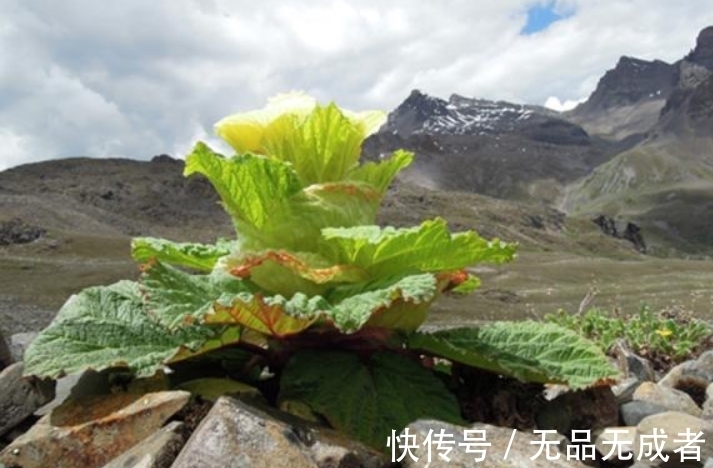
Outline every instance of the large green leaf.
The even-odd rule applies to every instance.
[[[192,154],[187,157],[184,174],[202,173],[209,179],[220,195],[223,205],[232,218],[240,239],[242,249],[257,250],[268,248],[289,249],[295,251],[316,251],[322,228],[330,226],[351,226],[374,223],[382,194],[374,185],[361,181],[343,181],[314,184],[303,187],[291,165],[275,159],[247,154],[228,159],[210,150],[204,143],[198,143]]]
[[[454,361],[532,382],[568,384],[571,388],[582,388],[616,378],[618,374],[602,351],[593,343],[574,332],[553,324],[530,321],[517,322],[495,322],[479,328],[461,328],[445,330],[429,334],[415,333],[409,339],[409,347]]]
[[[146,311],[154,316],[157,321],[172,330],[202,320],[206,313],[210,311],[217,300],[250,291],[249,287],[242,281],[235,277],[219,270],[210,275],[192,275],[167,265],[155,261],[147,264],[140,279],[140,290],[143,295]]]
[[[151,375],[165,364],[176,359],[180,352],[184,358],[199,352],[208,343],[214,347],[227,344],[224,338],[238,339],[238,334],[221,334],[226,330],[204,326],[193,326],[171,331],[144,312],[138,284],[131,282],[123,281],[110,286],[89,288],[70,298],[50,325],[40,333],[27,350],[25,357],[25,374],[54,377],[87,369],[99,370],[115,366],[127,366],[139,376]]]
[[[414,269],[423,272],[434,272],[446,270],[457,270],[479,262],[488,262],[499,263],[512,259],[516,246],[498,241],[487,241],[472,231],[454,234],[450,233],[444,219],[437,219],[422,223],[419,227],[397,229],[392,227],[362,226],[347,228],[327,228],[322,231],[325,249],[336,263],[351,264],[359,266],[377,277],[389,276]]]
[[[206,323],[224,325],[241,325],[270,336],[282,337],[296,334],[314,324],[329,324],[346,333],[352,333],[366,326],[393,329],[411,332],[418,328],[425,319],[428,307],[439,293],[437,279],[429,273],[335,288],[333,292],[325,297],[319,295],[311,297],[299,292],[288,298],[278,295],[264,297],[259,294],[244,293],[233,296],[224,296],[205,317]]]
[[[439,293],[438,282],[432,274],[419,274],[362,284],[336,288],[329,298],[335,305],[325,313],[339,329],[349,332],[355,331],[366,325],[376,327],[396,329],[408,332],[416,330],[425,320],[428,308]]]
[[[294,402],[307,404],[312,410],[326,418],[332,426],[380,450],[385,450],[387,438],[395,431],[398,435],[406,425],[420,418],[433,418],[458,424],[462,423],[456,398],[432,372],[407,357],[392,353],[380,352],[362,361],[356,354],[336,351],[304,351],[294,356],[288,363],[281,376],[279,401],[283,404]]]
[[[369,162],[361,165],[351,171],[348,175],[349,180],[365,182],[375,187],[382,194],[386,191],[397,174],[411,163],[413,159],[413,153],[402,150],[397,150],[392,154],[390,158],[377,162]]]
[[[148,237],[139,237],[133,239],[131,244],[132,256],[137,262],[145,263],[153,259],[168,263],[180,265],[203,271],[211,271],[219,258],[229,254],[235,247],[235,242],[220,240],[214,245],[208,245],[196,243],[178,243],[163,239]]]
[[[345,227],[374,223],[382,195],[371,185],[361,182],[346,181],[348,182],[331,182],[311,185],[291,197],[282,211],[276,210],[270,213],[269,222],[261,228],[260,236],[275,240],[268,243],[261,238],[263,248],[287,249],[292,251],[317,252],[322,229],[331,226],[340,226]]]
[[[221,155],[212,151],[206,144],[198,142],[186,161],[184,175],[188,176],[194,173],[201,173],[207,177],[219,194],[225,209],[232,217],[238,233],[246,236],[248,240],[255,240],[258,235],[265,235],[263,228],[272,216],[278,216],[286,211],[289,198],[301,190],[302,186],[293,169],[286,163],[273,159],[247,154],[227,159]]]

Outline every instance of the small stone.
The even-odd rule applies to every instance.
[[[713,400],[709,400],[704,403],[703,410],[701,414],[701,419],[703,419],[709,421],[713,421]]]
[[[708,458],[705,463],[703,467],[704,468],[713,468],[713,458]]]
[[[622,372],[624,376],[633,376],[642,381],[656,381],[656,375],[650,361],[634,353],[626,344],[623,340],[619,340],[611,347],[610,354],[616,357],[618,366]]]
[[[636,377],[628,377],[617,384],[612,386],[611,389],[615,397],[617,404],[621,405],[630,401],[632,401],[634,392],[639,386],[642,382]]]
[[[659,381],[659,385],[665,386],[682,390],[690,394],[697,401],[702,404],[706,397],[706,392],[707,388],[713,381],[713,351],[707,351],[700,355],[698,359],[686,361],[674,367]]]
[[[173,462],[183,446],[186,440],[183,428],[184,426],[182,422],[174,421],[163,427],[147,438],[131,448],[115,459],[103,466],[102,468],[158,468],[169,467]]]
[[[175,461],[171,468],[206,468],[224,466],[240,466],[260,468],[310,468],[360,466],[367,468],[377,468],[389,466],[388,460],[382,455],[333,431],[315,426],[298,418],[265,407],[261,407],[228,397],[219,397],[211,410],[196,429]]]
[[[671,411],[650,416],[641,421],[637,426],[637,434],[634,452],[643,459],[651,459],[654,455],[647,456],[647,448],[656,447],[653,437],[656,433],[659,437],[658,441],[661,447],[661,453],[669,458],[668,463],[682,463],[686,461],[692,461],[694,454],[696,460],[700,461],[713,456],[713,424],[686,413]],[[682,452],[673,452],[687,444],[693,449],[699,447],[699,453]],[[700,443],[688,443],[687,439],[692,441],[699,432],[703,433],[700,439]],[[682,459],[683,455],[690,458]],[[690,438],[685,434],[691,434]],[[656,461],[660,461],[657,457]]]
[[[706,401],[713,401],[713,382],[709,384],[706,389]]]
[[[620,463],[629,460],[636,459],[633,455],[636,432],[636,427],[608,427],[599,433],[595,440],[595,446],[597,450],[607,461]]]
[[[633,401],[647,401],[661,405],[671,411],[678,411],[685,412],[697,417],[701,415],[701,410],[689,395],[684,392],[666,386],[662,386],[649,382],[644,382],[638,387],[633,396]]]
[[[693,361],[685,361],[671,368],[658,382],[658,384],[672,388],[675,388],[678,380],[685,370],[691,365]]]
[[[643,419],[651,415],[668,411],[668,408],[659,404],[649,401],[637,400],[626,403],[620,407],[621,418],[625,425],[630,426],[635,426]]]
[[[410,450],[416,460],[402,450],[396,449],[395,458],[405,455],[401,462],[405,468],[427,467],[432,468],[460,468],[481,467],[485,468],[506,467],[563,467],[582,468],[586,467],[572,451],[569,461],[565,450],[567,443],[564,437],[555,433],[536,433],[478,423],[469,427],[462,427],[435,420],[419,420],[409,425],[401,434],[402,440],[405,435],[415,436],[415,448]],[[429,447],[423,444],[429,433],[437,434],[442,432],[448,436],[446,440],[453,440],[452,450],[446,455],[450,460],[443,459],[439,454],[443,454],[433,438]],[[473,453],[466,453],[466,443],[474,443],[482,436],[486,437],[483,443],[489,443],[489,446],[471,446]],[[480,431],[467,434],[465,430]],[[476,463],[476,458],[485,457]],[[547,460],[547,450],[551,458]],[[466,442],[466,434],[470,438]],[[538,454],[540,448],[544,449]]]
[[[9,351],[14,362],[18,362],[23,361],[25,352],[28,347],[37,336],[38,332],[26,332],[14,334],[10,337],[9,344]]]
[[[95,467],[103,465],[152,434],[189,401],[190,393],[182,391],[149,393],[145,395],[125,394],[90,396],[78,399],[70,399],[43,417],[27,432],[16,439],[0,453],[0,463],[9,466],[19,465],[25,468],[45,467],[51,459],[55,468],[73,468],[79,466]]]
[[[55,382],[50,380],[42,380],[32,377],[23,378],[24,363],[18,362],[0,371],[0,435],[4,434],[32,414],[40,407],[52,399],[55,394]]]

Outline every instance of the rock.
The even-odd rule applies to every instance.
[[[18,362],[0,371],[0,435],[4,434],[33,413],[40,407],[52,399],[55,393],[55,385],[53,381],[47,380],[41,380],[33,377],[23,378],[24,363]]]
[[[601,231],[606,235],[616,238],[627,240],[632,243],[635,249],[642,253],[646,253],[647,249],[646,243],[641,232],[641,228],[637,225],[631,222],[626,222],[612,218],[603,214],[592,220],[596,224],[599,226]]]
[[[108,380],[109,370],[98,372],[92,370],[88,370],[82,373],[69,374],[57,380],[55,399],[35,411],[35,415],[40,416],[46,415],[66,401],[71,396],[78,398],[94,395],[102,395],[111,393],[111,386]]]
[[[650,416],[641,421],[637,426],[637,435],[634,450],[636,455],[644,460],[651,460],[656,454],[656,442],[660,443],[661,453],[670,464],[688,462],[695,460],[701,461],[713,456],[713,425],[687,413],[671,411]],[[687,444],[686,440],[693,440],[699,432],[703,432],[699,443],[690,443],[691,451],[673,452]],[[660,435],[657,442],[652,438],[654,434]],[[648,448],[654,448],[653,454],[648,455]],[[690,438],[686,436],[686,432],[692,434]],[[692,451],[698,446],[698,453]],[[651,461],[662,461],[660,458]]]
[[[162,426],[165,421],[186,405],[190,397],[189,392],[178,391],[143,394],[120,394],[84,397],[79,399],[70,399],[43,417],[27,432],[16,439],[0,453],[0,463],[9,466],[19,465],[24,468],[45,467],[50,459],[56,468],[99,467],[107,463],[152,434]]]
[[[713,458],[708,458],[703,467],[704,468],[713,468]]]
[[[640,381],[656,381],[656,376],[653,367],[650,361],[634,353],[626,344],[623,340],[618,340],[611,348],[610,353],[616,357],[618,365],[624,376],[631,376],[635,377]]]
[[[713,400],[709,400],[703,405],[703,410],[701,414],[701,419],[707,420],[709,421],[713,421]]]
[[[71,374],[58,379],[56,396],[52,401],[35,412],[36,416],[44,416],[70,398],[79,399],[90,396],[106,395],[112,393],[123,393],[142,394],[163,391],[168,389],[168,380],[164,373],[158,372],[150,378],[134,379],[132,375],[126,371],[110,368],[100,371],[88,370],[81,373]]]
[[[695,47],[686,57],[687,60],[704,66],[710,70],[713,70],[713,26],[710,26],[703,29],[699,34]]]
[[[652,402],[650,401],[638,400],[636,401],[632,401],[621,405],[620,410],[621,418],[625,425],[630,426],[635,426],[643,419],[651,415],[668,411],[668,408],[657,403]]]
[[[713,350],[709,350],[699,356],[698,359],[693,359],[689,361],[682,362],[669,371],[659,382],[659,384],[675,388],[682,377],[696,377],[709,382],[713,382]]]
[[[609,427],[600,432],[595,439],[595,446],[598,452],[608,461],[614,463],[621,463],[629,460],[636,459],[633,455],[636,435],[636,427]]]
[[[290,415],[264,407],[258,407],[230,397],[220,397],[195,431],[173,464],[171,468],[206,468],[222,466],[269,467],[301,468],[361,466],[365,468],[375,468],[389,465],[384,456],[331,430],[317,427]]]
[[[46,233],[45,229],[35,226],[28,225],[19,218],[14,218],[0,223],[0,246],[4,245],[8,245],[29,243],[34,241]]]
[[[665,386],[682,390],[690,394],[698,403],[702,404],[705,398],[707,388],[713,381],[713,349],[700,355],[698,359],[684,362],[674,367],[659,381],[659,385]]]
[[[14,334],[10,337],[9,344],[9,351],[15,363],[23,360],[25,351],[33,340],[37,337],[38,333],[36,332],[26,332]]]
[[[634,377],[628,377],[617,384],[612,386],[611,389],[615,397],[617,404],[621,405],[628,402],[632,401],[634,393],[639,386],[642,382],[638,378]]]
[[[697,417],[701,415],[701,410],[689,395],[679,390],[655,384],[651,382],[644,382],[638,387],[633,396],[633,401],[647,401],[661,405],[671,411],[678,411],[685,412]]]
[[[102,467],[103,468],[166,468],[170,467],[186,441],[183,422],[173,421],[150,436]]]
[[[400,437],[406,442],[405,436],[414,436],[415,446],[410,452],[414,458],[399,447],[395,447],[395,459],[405,455],[401,462],[404,467],[452,468],[475,467],[493,468],[498,467],[586,467],[583,463],[576,461],[574,451],[569,461],[562,450],[566,445],[566,439],[561,435],[554,433],[543,434],[517,430],[509,450],[510,440],[515,430],[481,423],[468,427],[463,427],[432,420],[419,420],[406,427]],[[428,446],[423,444],[430,431],[434,434],[442,433],[448,436],[444,441],[453,441],[452,450],[446,454],[449,460],[442,459],[438,454],[444,454],[443,445],[440,449],[433,438]],[[478,446],[466,447],[465,443],[489,443],[489,446]],[[467,434],[464,430],[484,431]],[[548,449],[550,456],[557,459],[546,459]],[[547,444],[537,444],[545,438]],[[466,453],[466,448],[471,448],[473,453]],[[544,450],[537,456],[541,446]],[[431,456],[429,462],[428,455],[430,450]],[[485,440],[481,440],[484,434]]]
[[[706,389],[706,401],[713,401],[713,382],[711,383],[710,383]]]

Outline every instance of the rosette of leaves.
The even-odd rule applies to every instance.
[[[127,367],[139,376],[148,376],[162,368],[235,349],[243,349],[258,372],[268,367],[279,381],[279,403],[284,407],[305,407],[334,426],[373,445],[383,448],[387,435],[421,416],[460,422],[458,403],[434,369],[420,365],[425,355],[534,382],[558,382],[581,388],[614,376],[602,351],[576,334],[556,325],[530,322],[504,323],[430,333],[418,332],[433,301],[446,291],[469,293],[479,284],[466,268],[482,262],[499,263],[513,259],[515,245],[481,238],[475,231],[451,233],[443,219],[428,220],[413,228],[378,227],[374,219],[383,196],[397,173],[411,162],[413,154],[400,150],[377,162],[359,163],[362,141],[385,121],[383,112],[350,113],[332,104],[323,106],[301,93],[275,97],[265,109],[229,117],[217,123],[216,130],[237,152],[228,158],[199,142],[186,160],[185,175],[202,174],[213,184],[235,227],[236,239],[205,245],[142,237],[133,240],[132,253],[144,271],[138,281],[89,288],[70,298],[53,321],[27,349],[26,374],[54,377],[91,368]]]

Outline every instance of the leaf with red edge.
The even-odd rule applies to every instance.
[[[322,310],[329,307],[322,297],[309,298],[303,294],[297,294],[290,301],[280,296],[274,296],[266,298],[259,295],[240,294],[229,303],[216,303],[212,312],[205,316],[205,324],[238,324],[267,335],[278,337],[284,337],[296,334],[306,329],[318,319]]]
[[[364,270],[356,266],[331,264],[317,254],[298,252],[290,252],[282,250],[268,250],[251,254],[237,254],[223,259],[220,264],[220,268],[241,279],[249,279],[267,293],[278,294],[286,297],[290,297],[300,292],[313,296],[322,294],[328,286],[332,286],[336,283],[353,283],[365,281],[368,277]]]

